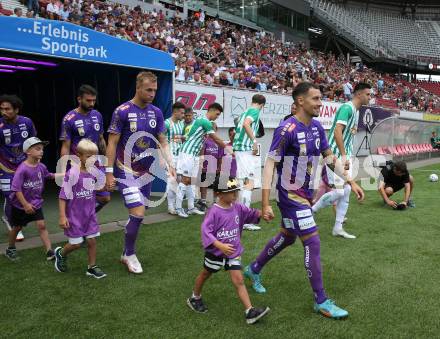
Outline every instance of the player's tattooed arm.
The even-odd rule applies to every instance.
[[[106,144],[103,134],[101,134],[99,140],[98,145],[99,151],[100,153],[98,154],[106,154]]]
[[[62,144],[60,152],[60,157],[62,157],[66,155],[69,155],[70,151],[71,144],[71,140],[67,139],[63,139],[65,140],[62,140]]]
[[[324,162],[331,171],[335,172],[336,168],[337,157],[336,157],[330,149],[326,149],[323,153],[322,151],[322,155],[324,158]]]
[[[270,157],[267,157],[264,167],[263,171],[262,186],[262,216],[265,221],[269,221],[274,218],[274,214],[272,208],[270,204],[270,194],[272,186],[274,175],[276,161]]]
[[[251,118],[246,118],[243,123],[243,127],[245,131],[245,132],[249,138],[249,139],[253,141],[253,155],[257,155],[258,151],[258,144],[256,141],[256,137],[253,132],[251,126],[251,125],[253,121]]]
[[[114,190],[116,183],[116,181],[113,174],[113,168],[116,156],[116,149],[120,138],[120,134],[110,133],[108,139],[108,144],[106,150],[107,165],[106,166],[106,190],[110,191]]]
[[[158,140],[160,144],[160,150],[161,154],[167,165],[170,172],[171,176],[175,177],[176,175],[170,150],[166,135],[165,133],[162,133],[158,134]]]

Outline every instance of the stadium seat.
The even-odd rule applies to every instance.
[[[396,149],[399,155],[403,155],[401,156],[407,155],[408,152],[405,150],[404,145],[399,145],[401,144],[397,145],[396,144]]]
[[[377,154],[380,155],[384,155],[389,154],[389,152],[386,147],[387,146],[378,146],[377,150]]]

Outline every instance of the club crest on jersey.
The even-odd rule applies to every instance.
[[[151,128],[155,128],[157,124],[156,120],[152,119],[154,120],[151,120],[150,119],[149,124]]]
[[[100,125],[97,123],[94,124],[94,129],[97,131],[101,130],[100,129]]]
[[[239,224],[239,217],[237,214],[235,217],[235,223],[238,224]]]
[[[21,135],[23,139],[24,138],[27,138],[29,134],[28,133],[27,131],[22,131]]]
[[[84,136],[85,135],[85,131],[83,127],[78,127],[78,132],[80,136]]]
[[[136,132],[137,130],[137,122],[135,121],[130,121],[130,131],[132,132]]]
[[[317,150],[321,149],[320,148],[320,139],[318,138],[319,139],[315,139],[315,145]]]

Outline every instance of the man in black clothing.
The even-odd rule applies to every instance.
[[[399,161],[395,163],[389,161],[385,167],[381,171],[379,187],[378,191],[386,204],[395,209],[404,209],[407,207],[415,207],[414,203],[411,199],[411,194],[414,188],[414,178],[409,174],[405,161]],[[402,189],[404,187],[404,199],[400,204],[390,198],[393,194]]]

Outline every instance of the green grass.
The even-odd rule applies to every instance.
[[[82,249],[69,257],[69,274],[56,273],[51,263],[44,262],[42,249],[22,251],[20,262],[14,263],[0,258],[0,283],[3,289],[0,305],[2,311],[0,336],[18,338],[286,338],[438,338],[438,301],[440,297],[439,249],[438,233],[439,221],[438,200],[440,183],[430,183],[426,180],[430,172],[412,171],[416,181],[415,201],[418,207],[405,211],[394,211],[383,206],[376,192],[367,192],[367,199],[362,205],[352,200],[349,211],[347,229],[359,237],[355,240],[336,239],[330,235],[333,217],[331,209],[323,210],[316,219],[320,225],[324,282],[327,294],[350,312],[350,317],[344,321],[335,321],[323,318],[312,311],[313,298],[303,266],[303,250],[300,242],[287,249],[265,267],[263,272],[267,295],[257,295],[249,288],[253,305],[268,305],[273,310],[269,316],[254,326],[245,325],[242,307],[225,272],[218,273],[206,284],[203,296],[210,312],[203,315],[193,313],[186,307],[185,300],[191,292],[193,282],[201,267],[203,252],[200,243],[200,217],[142,226],[138,243],[138,255],[144,267],[144,275],[131,276],[118,261],[122,243],[122,232],[102,235],[98,244],[98,262],[109,276],[100,281],[85,277],[86,251]],[[263,223],[263,230],[259,232],[244,232],[243,239],[245,250],[242,261],[246,264],[256,256],[265,244],[278,230],[279,219],[269,224]]]

